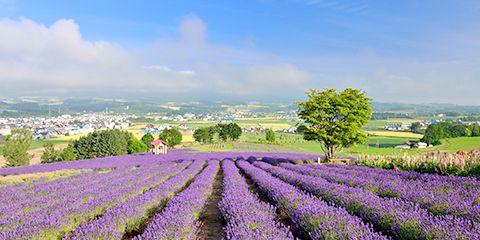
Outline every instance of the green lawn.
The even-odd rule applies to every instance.
[[[368,139],[367,144],[371,146],[377,146],[377,145],[381,148],[393,148],[398,145],[400,145],[410,140],[419,140],[417,139],[406,138],[396,137],[390,137],[374,136],[370,136]]]
[[[220,144],[215,144],[195,145],[193,144],[186,147],[201,152],[220,152],[231,151],[236,150],[236,149],[231,142],[226,142],[228,143]]]
[[[29,150],[38,148],[42,148],[44,144],[48,142],[52,142],[55,145],[59,144],[68,143],[68,141],[62,140],[35,140],[29,148]],[[0,145],[0,155],[3,155],[3,151],[4,145]]]
[[[442,140],[442,144],[434,147],[435,150],[454,151],[462,150],[467,151],[469,151],[475,149],[480,149],[480,137],[460,137],[458,138],[446,139]]]

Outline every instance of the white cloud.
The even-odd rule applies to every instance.
[[[130,55],[118,45],[103,41],[90,42],[82,38],[78,25],[72,20],[61,19],[48,27],[25,18],[17,21],[6,19],[0,21],[0,64],[0,83],[3,91],[18,91],[35,89],[40,91],[63,90],[67,89],[76,90],[105,90],[109,89],[124,90],[145,90],[172,91],[182,91],[193,89],[199,85],[193,74],[187,72],[165,71],[150,71],[136,64]]]
[[[276,91],[278,93],[295,90],[304,91],[305,87],[312,78],[312,77],[308,71],[302,70],[295,66],[290,64],[263,64],[261,65],[251,65],[239,67],[233,67],[226,65],[202,65],[199,69],[199,74],[204,76],[209,85],[217,89],[238,94],[256,94],[264,92],[268,94],[271,94]]]
[[[247,94],[251,92],[268,92],[274,89],[302,88],[312,77],[309,73],[291,64],[279,61],[270,55],[244,51],[226,46],[208,44],[206,40],[206,25],[200,18],[193,16],[186,16],[179,25],[180,39],[168,40],[159,40],[148,46],[135,55],[127,51],[117,44],[105,41],[88,41],[82,37],[79,26],[72,20],[60,19],[50,26],[46,26],[25,18],[17,20],[6,19],[0,20],[0,79],[0,94],[29,91],[51,92],[60,91],[116,91],[183,92],[189,91],[210,92],[220,91],[235,94]]]
[[[207,25],[199,18],[192,15],[183,18],[178,28],[179,37],[175,39],[158,39],[131,52],[114,43],[105,41],[90,41],[83,38],[79,26],[72,20],[60,19],[49,27],[25,18],[17,20],[0,19],[0,95],[21,95],[39,92],[53,92],[90,91],[103,92],[107,97],[112,91],[127,92],[177,93],[181,92],[235,95],[275,96],[279,98],[285,95],[298,97],[309,88],[333,87],[338,88],[353,87],[363,89],[377,101],[421,102],[447,102],[471,104],[480,104],[477,91],[480,87],[480,62],[477,57],[480,52],[480,45],[469,38],[473,34],[459,33],[449,38],[438,37],[438,42],[432,42],[429,47],[440,55],[416,60],[409,56],[397,57],[381,56],[373,49],[359,50],[358,54],[333,54],[310,57],[302,56],[283,58],[277,55],[207,42]]]

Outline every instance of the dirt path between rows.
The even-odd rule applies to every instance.
[[[266,193],[261,190],[252,179],[245,174],[241,168],[239,168],[241,174],[244,178],[249,186],[249,191],[256,195],[257,195],[260,201],[267,203],[275,207],[276,211],[275,221],[284,225],[289,227],[290,231],[296,240],[297,239],[307,239],[304,237],[302,237],[302,233],[296,227],[294,223],[288,215],[284,212],[279,209],[274,201],[268,197]]]
[[[215,179],[213,192],[206,205],[204,211],[200,220],[203,223],[198,234],[198,239],[205,240],[221,239],[223,231],[224,221],[221,213],[218,207],[218,203],[221,199],[222,189],[223,175],[223,171],[221,168]]]

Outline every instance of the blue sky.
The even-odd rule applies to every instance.
[[[43,93],[54,94],[68,94],[72,91],[82,92],[95,91],[108,93],[112,89],[122,93],[135,92],[175,94],[182,93],[194,96],[230,95],[254,100],[259,96],[281,100],[295,100],[309,88],[333,87],[337,88],[354,87],[363,89],[376,100],[387,102],[437,102],[471,104],[480,104],[476,89],[480,89],[480,1],[431,0],[419,1],[328,0],[252,1],[36,1],[0,0],[0,40],[7,43],[0,51],[0,83],[11,86],[0,91],[3,95]],[[131,86],[131,79],[136,79],[138,84]]]

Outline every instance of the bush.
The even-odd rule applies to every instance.
[[[272,129],[268,129],[266,132],[266,141],[270,142],[271,143],[275,142],[275,133]]]

